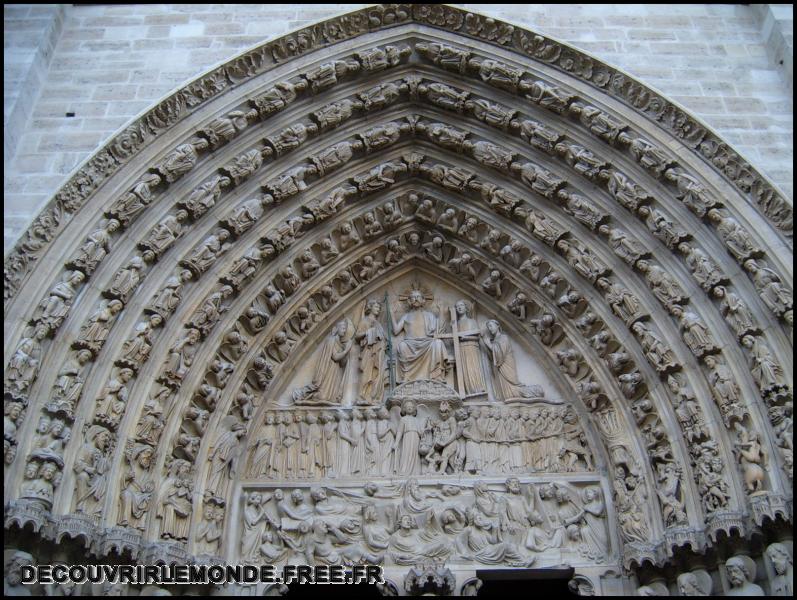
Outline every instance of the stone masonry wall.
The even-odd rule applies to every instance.
[[[5,110],[4,247],[7,251],[72,170],[133,117],[195,75],[253,45],[301,26],[365,5],[262,5],[6,5],[4,11],[5,47]],[[748,5],[463,5],[566,41],[629,72],[698,115],[792,197],[793,181],[793,112],[791,83],[793,9],[788,5],[776,5],[778,36],[772,36],[772,17]]]

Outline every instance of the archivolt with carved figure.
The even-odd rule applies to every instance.
[[[792,289],[791,208],[772,186],[696,120],[629,77],[560,43],[460,9],[435,5],[383,5],[334,19],[257,48],[190,84],[122,132],[77,173],[6,261],[5,480],[7,533],[32,530],[39,539],[81,538],[102,558],[115,551],[140,562],[204,560],[333,563],[380,562],[391,579],[403,577],[409,564],[442,563],[471,590],[475,569],[573,566],[573,589],[603,593],[660,592],[668,587],[728,593],[754,584],[756,559],[767,592],[789,591],[792,505]],[[682,565],[697,554],[704,571],[686,571]]]

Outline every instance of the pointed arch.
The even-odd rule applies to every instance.
[[[144,515],[136,525],[120,520],[118,498],[131,482],[183,477],[201,491],[214,437],[232,417],[253,437],[270,396],[247,381],[254,357],[296,309],[368,253],[384,253],[386,241],[413,231],[444,237],[448,253],[470,252],[483,273],[497,268],[508,284],[497,299],[415,254],[381,275],[387,279],[413,265],[478,298],[517,335],[540,336],[531,318],[519,319],[506,308],[516,292],[526,293],[529,313],[554,315],[562,333],[555,343],[528,345],[555,366],[559,349],[576,352],[581,360],[573,375],[556,379],[584,418],[596,419],[597,401],[620,415],[622,442],[637,456],[649,503],[650,544],[624,540],[623,566],[663,565],[678,547],[701,551],[721,533],[746,532],[768,520],[791,519],[791,452],[784,423],[790,418],[792,365],[773,357],[791,356],[792,290],[791,206],[776,189],[700,122],[621,72],[558,42],[454,7],[384,5],[321,23],[252,50],[202,76],[129,125],[76,172],[5,261],[6,322],[18,323],[6,332],[6,405],[13,431],[7,434],[5,492],[13,500],[6,524],[53,524],[54,537],[81,535],[104,548],[129,548],[160,556],[184,556],[197,544],[161,544],[154,491],[138,490]],[[383,230],[333,263],[304,278],[259,332],[246,327],[245,312],[270,282],[287,292],[279,270],[300,265],[300,255],[349,222],[364,236],[363,214],[374,213]],[[419,213],[419,201],[431,198],[435,212],[452,207],[459,227],[468,216],[477,219],[479,241],[492,229],[501,248],[519,240],[519,263],[536,256],[544,273],[536,280],[527,270]],[[669,463],[686,467],[678,476],[685,516],[673,519],[654,497]],[[193,363],[176,379],[161,374],[178,343],[191,348]],[[32,495],[30,465],[57,464],[59,483],[41,483]],[[611,436],[588,427],[607,468],[618,467]],[[248,419],[237,402],[246,384],[263,399]],[[641,314],[624,316],[612,284],[637,298]],[[392,230],[378,209],[390,200],[398,206],[404,222]],[[297,344],[299,361],[317,343],[325,327],[317,326]],[[292,361],[274,369],[272,390],[289,384]],[[82,463],[99,454],[105,462],[101,481]],[[539,279],[552,270],[562,275],[547,296]],[[194,526],[201,524],[203,499],[197,495],[190,506]],[[144,475],[130,471],[143,452],[151,458]],[[210,371],[221,360],[232,369],[223,382]],[[344,299],[329,314],[342,314],[362,300]],[[194,463],[186,473],[172,473],[174,459]],[[613,369],[609,354],[627,353],[626,365]],[[567,290],[575,294],[572,309],[558,301]],[[623,376],[633,374],[639,381],[624,387]]]

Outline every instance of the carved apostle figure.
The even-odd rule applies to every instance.
[[[405,298],[409,310],[397,320],[392,320],[394,334],[405,333],[404,338],[397,344],[397,356],[401,374],[401,380],[405,382],[423,379],[445,381],[446,368],[449,359],[446,348],[442,340],[435,336],[439,333],[440,325],[437,315],[422,308],[428,299],[420,288],[412,288]]]
[[[775,572],[775,576],[771,581],[771,594],[777,596],[793,596],[793,559],[785,544],[779,543],[773,543],[766,548],[766,555],[769,559]]]
[[[730,584],[730,588],[727,592],[727,596],[762,596],[766,595],[761,587],[753,582],[756,575],[756,567],[754,561],[749,557],[740,555],[729,558],[726,562],[725,565]]]

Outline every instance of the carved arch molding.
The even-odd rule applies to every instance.
[[[481,15],[442,5],[381,5],[329,20],[257,47],[196,79],[135,121],[85,163],[56,196],[5,261],[5,526],[23,548],[74,548],[101,561],[117,555],[141,562],[382,562],[399,589],[410,565],[442,563],[471,591],[475,569],[573,566],[573,590],[612,594],[689,584],[718,593],[749,584],[781,590],[792,517],[792,206],[775,187],[694,117],[622,72],[564,44]],[[745,578],[728,578],[725,560],[744,554]]]

